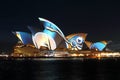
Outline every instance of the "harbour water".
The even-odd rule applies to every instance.
[[[0,80],[120,80],[120,59],[90,59],[72,58],[40,58],[38,59],[33,59],[35,60],[28,59],[20,60],[16,59],[6,60],[0,60]]]

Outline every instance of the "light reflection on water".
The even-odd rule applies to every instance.
[[[80,58],[81,59],[73,58],[41,58],[37,59],[39,58],[32,60],[29,59],[25,60],[0,60],[0,80],[94,80],[120,80],[120,62],[119,58],[118,60],[112,59],[105,60],[89,59],[84,59],[84,60]]]
[[[32,60],[38,60],[43,61],[47,60],[45,61],[51,61],[54,60],[52,61],[56,60],[54,61],[59,60],[81,60],[81,61],[85,59],[81,58],[73,57],[75,58],[35,58]]]

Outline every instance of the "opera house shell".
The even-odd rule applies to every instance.
[[[85,43],[88,47],[90,50],[103,51],[107,45],[107,41],[102,41],[93,43],[89,41],[85,41]]]
[[[83,46],[83,44],[85,41],[87,34],[85,33],[75,33],[77,34],[73,34],[66,36],[66,40],[67,39],[69,43],[71,43],[71,45],[69,44],[67,44],[67,48],[69,49],[76,50],[82,50]]]
[[[47,20],[43,18],[39,18],[40,22],[44,28],[45,29],[41,30],[38,27],[38,29],[34,27],[29,26],[28,29],[32,32],[30,33],[19,31],[12,32],[18,37],[18,38],[22,43],[23,45],[27,45],[31,46],[32,44],[32,48],[37,49],[35,52],[37,52],[39,50],[54,50],[59,49],[63,48],[61,49],[77,50],[82,50],[83,48],[83,44],[85,43],[90,50],[94,50],[93,49],[97,51],[103,51],[107,44],[107,42],[105,41],[96,42],[94,43],[87,41],[86,40],[87,33],[77,33],[71,34],[67,36],[65,36],[58,26],[48,20]],[[24,51],[23,49],[22,51]],[[32,50],[28,50],[30,51]],[[31,52],[27,52],[29,53]]]
[[[31,44],[33,44],[32,39],[32,37],[30,33],[17,31],[12,33],[15,34],[20,40],[24,45]]]
[[[53,23],[43,18],[39,18],[39,19],[41,23],[44,27],[44,30],[40,31],[40,30],[33,28],[35,27],[31,27],[29,26],[28,28],[31,32],[31,34],[26,32],[21,32],[19,31],[13,32],[21,41],[24,45],[29,44],[33,44],[37,49],[41,49],[42,47],[46,47],[50,50],[55,50],[57,48],[65,48],[77,50],[81,50],[83,46],[83,44],[87,35],[86,33],[80,33],[68,35],[66,38],[65,36],[61,30],[60,30],[58,26],[57,26]]]
[[[16,31],[12,33],[19,39],[18,43],[14,46],[14,51],[11,55],[11,56],[18,57],[51,57],[90,57],[94,58],[101,57],[101,54],[104,57],[108,54],[110,50],[109,51],[108,44],[111,42],[109,41],[105,41],[93,42],[95,43],[86,40],[86,38],[88,34],[86,33],[76,33],[70,34],[66,36],[63,33],[59,27],[53,23],[48,20],[47,20],[43,18],[39,18],[40,23],[41,23],[40,27],[43,27],[43,30],[40,29],[42,28],[36,27],[28,26],[28,28],[30,31],[31,32]]]

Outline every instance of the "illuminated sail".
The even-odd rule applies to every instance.
[[[106,47],[107,43],[106,41],[103,41],[92,43],[88,41],[85,41],[85,42],[89,49],[93,49],[99,51],[104,51],[102,50]],[[91,44],[90,45],[90,43],[91,43]]]
[[[43,46],[49,48],[49,50],[53,50],[57,47],[56,46],[55,42],[53,38],[50,38],[52,37],[47,34],[42,32],[37,32],[34,36],[33,38],[34,42],[35,43],[37,48],[40,49],[42,45]]]
[[[28,25],[28,29],[31,31],[32,35],[32,40],[36,48],[38,48],[38,46],[35,40],[35,35],[37,32],[41,32],[41,30],[35,27],[29,26]]]
[[[85,43],[90,50],[91,48],[91,46],[93,43],[89,41],[85,41]]]
[[[69,42],[73,45],[72,46],[68,44],[67,47],[67,48],[71,48],[75,49],[78,48],[76,49],[81,50],[83,48],[83,44],[86,38],[87,34],[85,33],[75,33],[77,34],[72,34],[67,36],[66,38],[68,41]]]
[[[32,38],[31,34],[25,32],[15,31],[17,32],[13,32],[21,41],[22,43],[26,45],[27,44],[33,44],[32,39]]]
[[[52,49],[54,49],[59,46],[61,45],[61,43],[64,39],[62,38],[65,38],[64,34],[62,32],[58,27],[59,26],[57,26],[53,23],[45,19],[41,18],[39,18],[40,22],[41,22],[45,29],[42,31],[49,36],[52,40],[54,42],[51,42],[56,44],[50,44],[55,46],[57,46]],[[65,44],[65,40],[63,44],[65,47],[66,45]],[[54,30],[55,31],[51,31],[50,29]],[[48,30],[48,28],[49,28],[49,29]]]

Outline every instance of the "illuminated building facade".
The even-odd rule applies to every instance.
[[[67,39],[70,44],[71,42],[71,45],[67,44],[67,48],[69,49],[76,50],[82,50],[84,41],[85,41],[87,34],[85,33],[75,33],[77,34],[72,34],[67,36],[66,39]]]
[[[26,45],[27,44],[33,44],[32,39],[32,37],[30,33],[17,31],[12,33],[14,34],[19,38],[22,43]]]
[[[89,49],[95,50],[98,51],[103,51],[103,49],[107,46],[107,42],[106,41],[102,41],[93,43],[89,41],[85,41],[85,42]]]
[[[22,42],[22,43],[26,45],[27,44],[32,42],[37,49],[40,49],[42,47],[46,47],[50,50],[54,50],[59,46],[60,47],[61,46],[66,47],[66,44],[64,40],[63,41],[63,37],[65,37],[61,30],[53,23],[45,19],[41,18],[39,18],[40,21],[43,26],[44,26],[44,30],[40,31],[40,30],[33,28],[35,27],[29,27],[31,26],[28,27],[32,34],[31,34],[24,32],[14,32],[14,33]],[[56,30],[57,32],[50,31],[50,30],[46,28],[50,28]],[[57,33],[58,31],[59,33],[60,34]],[[60,43],[63,42],[62,44]]]
[[[74,50],[82,50],[83,48],[83,44],[85,43],[91,51],[91,49],[94,49],[98,51],[101,51],[106,47],[107,43],[106,41],[97,42],[93,43],[88,41],[84,41],[86,40],[87,33],[81,33],[71,34],[65,37],[65,36],[58,26],[48,20],[47,20],[43,18],[39,18],[40,21],[44,28],[43,30],[37,29],[34,27],[29,26],[28,28],[31,32],[31,34],[26,32],[22,32],[18,31],[14,32],[14,33],[21,41],[24,45],[30,44],[34,44],[32,45],[34,46],[38,49],[42,49],[55,50],[57,48],[64,48]]]

